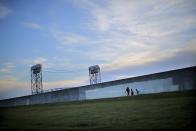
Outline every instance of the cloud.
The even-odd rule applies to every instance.
[[[97,3],[93,2],[86,2],[88,7],[91,11],[94,18],[92,21],[92,26],[97,26],[96,30],[105,31],[116,30],[120,31],[125,30],[134,34],[142,36],[166,36],[180,31],[186,28],[192,27],[196,24],[195,15],[190,13],[195,10],[194,3],[196,2],[189,0],[188,2],[184,0],[174,1],[156,1],[152,0],[147,2],[145,1],[134,1],[124,0],[120,1],[112,0],[107,2],[103,7]]]
[[[68,43],[73,44],[71,43],[75,44],[73,43],[78,43],[86,41],[86,38],[79,35],[73,34],[69,34],[71,35],[65,35],[63,38],[63,42],[66,43],[70,44]]]
[[[60,88],[60,87],[63,88],[73,87],[80,86],[86,84],[86,80],[82,78],[77,78],[79,79],[73,79],[65,80],[51,81],[43,82],[44,89],[45,89],[48,90],[46,89]]]
[[[124,79],[132,77],[135,77],[132,75],[119,75],[115,78],[118,80],[119,79]]]
[[[104,32],[111,28],[110,27],[111,23],[107,12],[110,11],[106,8],[102,7],[98,4],[98,1],[97,3],[89,0],[81,0],[80,2],[76,1],[75,3],[84,9],[90,10],[89,13],[90,11],[93,17],[92,19],[93,21],[90,26],[91,26],[90,28],[94,30],[98,30],[97,29],[102,32]]]
[[[0,72],[4,73],[8,73],[14,70],[16,67],[13,63],[6,63],[5,62],[4,67],[0,68]]]
[[[24,24],[28,27],[34,29],[42,29],[42,26],[40,24],[32,22],[25,22]]]
[[[83,7],[90,12],[92,16],[91,23],[92,30],[98,33],[97,37],[88,43],[96,44],[95,48],[88,52],[90,59],[102,60],[105,61],[101,63],[102,67],[107,71],[118,70],[129,67],[134,67],[144,65],[155,62],[164,61],[173,57],[180,54],[187,47],[186,51],[190,51],[190,44],[195,46],[195,42],[190,43],[195,40],[196,33],[191,30],[194,30],[196,26],[196,16],[194,12],[196,8],[195,6],[195,1],[191,0],[167,1],[159,1],[151,0],[147,2],[146,1],[112,0],[104,3],[105,4],[94,1],[82,1],[79,5]]]
[[[69,63],[68,59],[65,57],[66,58],[62,57],[56,58],[57,57],[52,58],[38,57],[33,60],[27,60],[26,59],[26,63],[24,64],[28,64],[32,66],[36,64],[42,64],[42,67],[47,70],[53,69],[52,70],[56,69],[59,70],[57,69],[61,70],[63,69],[66,70],[64,69],[70,70],[72,66],[73,69],[75,66]],[[33,61],[33,64],[32,62]]]
[[[0,79],[0,99],[3,99],[13,97],[24,95],[28,95],[31,94],[31,90],[30,81],[24,80],[20,80],[22,79],[12,76],[7,76]],[[45,90],[59,88],[66,88],[80,86],[86,84],[86,80],[83,78],[77,78],[73,79],[62,80],[52,81],[43,81],[43,89]]]
[[[45,64],[47,60],[45,59],[47,58],[39,57],[34,60],[34,64]]]
[[[164,61],[166,60],[188,52],[189,53],[195,53],[196,51],[195,45],[196,43],[196,39],[195,39],[191,41],[192,42],[186,44],[186,46],[178,48],[172,49],[172,48],[165,50],[161,51],[163,50],[159,49],[160,50],[155,52],[151,51],[145,51],[141,53],[138,54],[130,53],[123,56],[115,59],[115,60],[110,63],[106,64],[102,64],[102,66],[103,70],[107,72],[107,71],[111,72],[110,71],[118,70],[126,68],[135,68],[138,66],[145,65],[150,63]]]
[[[5,99],[9,98],[16,97],[23,95],[31,94],[30,83],[28,83],[28,81],[21,80],[20,78],[12,76],[6,76],[0,79],[0,99]]]
[[[84,36],[78,34],[72,33],[67,33],[60,30],[55,29],[51,31],[52,33],[52,34],[56,40],[60,43],[64,45],[75,44],[80,44],[84,43],[88,41],[88,38]]]
[[[0,4],[0,19],[2,19],[6,17],[11,11],[11,10],[4,6]]]
[[[72,71],[77,69],[77,71],[79,66],[80,68],[78,69],[82,69],[86,68],[85,64],[79,64],[79,62],[76,66],[76,64],[72,64],[66,56],[58,55],[56,55],[56,56],[48,58],[49,57],[37,57],[29,59],[22,59],[17,61],[17,65],[18,64],[25,66],[25,67],[30,69],[30,67],[36,64],[42,64],[43,71],[47,70],[48,71],[54,71],[54,70],[67,72]]]
[[[37,64],[41,64],[47,67],[49,66],[49,62],[48,62],[47,58],[43,57],[35,57],[37,58],[27,59],[22,59],[18,61],[18,64],[21,64],[27,66],[25,67],[30,67]]]
[[[100,9],[96,9],[98,10],[94,10],[93,14],[95,18],[95,28],[96,26],[99,30],[104,32],[105,31],[109,30],[111,25],[110,20],[109,20],[107,15],[104,10]]]
[[[48,61],[48,59],[44,57],[38,57],[30,59],[25,59],[18,61],[18,64],[23,65],[27,68],[29,68],[29,69],[33,66],[37,64],[41,64],[42,66],[42,68],[46,69],[54,66],[55,64],[56,63],[53,64],[49,62],[51,61]]]
[[[29,82],[23,81],[15,77],[11,76],[6,76],[8,77],[1,78],[0,81],[0,92],[3,91],[15,89],[20,89],[18,90],[26,88],[30,86],[31,85],[27,83]]]
[[[44,70],[48,70],[52,69],[52,70],[56,69],[60,69],[65,68],[63,69],[67,68],[66,69],[70,67],[68,66],[72,66],[70,64],[61,58],[57,59],[58,58],[50,58],[50,59],[43,57],[38,57],[36,58],[35,58],[31,60],[24,60],[20,63],[27,65],[31,66],[30,67],[37,64],[41,64],[43,69]],[[63,62],[65,63],[62,63]]]
[[[154,68],[156,64],[163,63],[169,61],[172,66],[176,58],[185,65],[183,58],[189,58],[191,53],[193,57],[196,53],[196,36],[195,27],[196,27],[195,0],[180,0],[176,1],[166,0],[153,0],[145,1],[121,0],[99,1],[82,0],[74,2],[89,13],[80,13],[83,14],[88,14],[84,17],[89,19],[86,21],[81,20],[77,22],[85,22],[80,25],[86,25],[85,30],[74,30],[70,32],[63,30],[64,25],[60,28],[50,28],[46,31],[49,31],[57,42],[57,45],[64,48],[58,48],[59,53],[56,54],[55,58],[41,57],[25,60],[21,63],[26,67],[26,74],[30,75],[29,69],[31,68],[26,66],[32,66],[35,64],[42,64],[43,66],[44,89],[49,89],[59,87],[70,87],[85,84],[88,76],[88,66],[99,64],[103,73],[103,78],[108,76],[109,81],[112,77],[117,79],[121,78],[130,77],[131,72],[137,72],[133,75],[137,75],[141,70],[135,70],[139,68],[148,73],[148,70],[143,67],[152,66],[148,68]],[[17,77],[7,77],[0,79],[0,86],[2,90],[17,89],[21,91],[26,88],[30,89],[30,82],[19,79],[19,73]],[[7,64],[0,68],[0,73],[10,72],[16,69],[15,64]],[[23,25],[33,29],[43,29],[41,24],[34,22],[27,22]],[[0,19],[4,18],[9,14],[10,10],[7,8],[0,5]],[[161,65],[158,66],[160,71],[166,69],[166,66]],[[56,74],[47,74],[47,71],[56,72]],[[193,58],[187,60],[188,65]],[[82,68],[83,72],[77,71],[77,70]],[[153,71],[158,72],[155,68]],[[75,78],[75,76],[79,77],[81,78]],[[72,74],[73,69],[75,72]],[[71,73],[65,74],[70,71]]]

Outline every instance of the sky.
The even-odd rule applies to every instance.
[[[100,0],[0,0],[0,99],[4,99],[31,94],[30,71],[30,67],[36,64],[42,64],[43,68],[43,86],[44,90],[59,88],[68,88],[89,84],[88,67],[94,65],[100,65],[102,81],[103,82],[132,77],[183,68],[196,65],[196,0]]]

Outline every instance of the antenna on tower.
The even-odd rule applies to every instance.
[[[31,67],[31,88],[32,94],[34,94],[43,93],[42,78],[42,65],[40,64],[38,64]]]
[[[89,69],[89,73],[90,85],[101,83],[101,76],[100,67],[97,65],[93,65],[95,66],[90,66]]]

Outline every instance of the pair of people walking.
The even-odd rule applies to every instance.
[[[126,89],[127,96],[129,96],[130,94],[130,90],[128,86]],[[132,88],[131,87],[131,96],[135,95],[134,94],[134,92]],[[139,93],[138,89],[135,89],[137,94],[138,96],[139,94]]]

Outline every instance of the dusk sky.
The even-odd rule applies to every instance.
[[[89,84],[88,71],[88,67],[97,64],[101,67],[102,82],[154,73],[188,67],[196,65],[196,0],[0,0],[0,94],[0,99],[22,96],[31,94],[30,79],[30,67],[35,64],[39,63],[43,65],[43,86],[44,90],[56,88],[68,87],[72,87]]]

